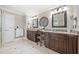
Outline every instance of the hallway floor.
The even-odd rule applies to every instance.
[[[0,54],[58,54],[58,53],[49,49],[45,47],[41,47],[35,43],[31,41],[27,40],[17,40],[19,41],[9,43],[5,45],[1,48],[0,49]]]

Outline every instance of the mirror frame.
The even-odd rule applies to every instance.
[[[49,22],[49,19],[46,17],[41,17],[39,23],[40,27],[41,25],[41,20],[45,18],[46,20],[47,18],[47,24],[44,26],[41,27],[47,27]]]
[[[33,28],[38,28],[38,19],[33,19]]]
[[[67,26],[67,11],[63,11],[55,14],[52,14],[52,28],[66,28]],[[54,19],[54,15],[59,14],[60,13],[64,13],[64,25],[60,26],[54,26],[54,21],[53,23]]]

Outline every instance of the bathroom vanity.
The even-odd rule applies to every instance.
[[[44,38],[42,39],[45,39],[45,45],[44,43],[45,47],[46,47],[59,53],[64,54],[77,54],[78,52],[78,35],[70,34],[59,33],[47,32],[42,33],[44,34]],[[35,42],[36,38],[37,31],[32,31],[28,30],[27,33],[27,38],[32,41]]]

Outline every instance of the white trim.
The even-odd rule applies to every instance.
[[[4,7],[0,6],[0,10],[1,8],[2,10],[10,12],[15,14],[22,15],[26,15],[24,13],[17,11],[12,10]]]

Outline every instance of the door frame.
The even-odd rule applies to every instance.
[[[3,12],[3,15],[2,20],[3,18],[2,23],[2,45],[5,45],[6,41],[4,38],[5,34],[4,36],[4,28],[5,24],[4,26],[5,22],[5,15],[10,14],[8,15],[13,15],[14,17],[14,25],[15,23],[15,16],[12,14],[5,12]],[[14,36],[15,36],[15,32],[14,31]],[[15,38],[15,37],[14,37],[14,38]]]

